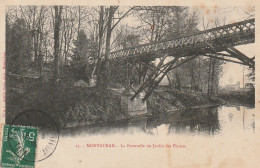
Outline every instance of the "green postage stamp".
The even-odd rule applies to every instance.
[[[35,164],[37,137],[37,128],[20,126],[13,126],[5,125],[3,130],[2,149],[1,164],[2,168],[34,168]]]

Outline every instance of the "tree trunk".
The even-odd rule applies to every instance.
[[[79,10],[78,13],[79,11],[78,15],[79,13],[78,27],[77,34],[78,32],[77,38],[77,42],[79,46],[79,37],[81,22],[81,15],[80,17],[81,13],[81,9],[79,5],[78,10]],[[76,60],[79,61],[80,57],[80,51],[78,50],[78,46],[76,49]]]
[[[194,72],[194,65],[192,61],[191,62],[190,72],[191,74],[191,90],[196,90],[195,85],[195,78],[194,75],[195,77]]]
[[[199,59],[198,65],[199,63],[198,67],[199,65],[198,74],[198,90],[201,91],[202,91],[201,85],[202,87],[201,78],[201,59],[199,56],[199,58],[198,61]]]
[[[177,69],[175,73],[176,79],[176,88],[179,90],[181,90],[181,84],[180,77],[177,71]]]
[[[97,70],[97,79],[96,86],[99,91],[101,88],[101,56],[102,42],[103,34],[104,18],[104,8],[102,5],[100,8],[99,28],[98,47],[98,55]]]
[[[216,61],[213,57],[212,65],[212,69],[211,82],[211,95],[214,95],[214,86],[213,88],[214,84],[215,70],[215,63]]]
[[[209,71],[208,75],[209,73],[208,78],[208,93],[210,96],[211,90],[210,92],[211,86],[210,87],[211,81],[211,68],[212,60],[210,57],[209,67]]]
[[[105,66],[101,69],[103,75],[102,76],[102,81],[103,79],[102,85],[102,89],[104,98],[103,100],[103,104],[105,107],[106,109],[106,97],[108,93],[107,94],[107,90],[109,83],[109,74],[110,76],[109,67],[109,61],[108,63],[110,52],[110,48],[112,30],[111,28],[112,26],[112,21],[114,14],[115,11],[113,6],[110,6],[109,10],[109,14],[107,24],[107,32],[106,36],[105,51],[105,58],[103,63],[101,63]]]
[[[59,45],[59,36],[60,28],[61,18],[62,6],[59,7],[57,6],[54,7],[55,11],[55,21],[54,26],[55,24],[54,31],[54,58],[55,66],[54,77],[53,81],[55,85],[59,77],[59,53],[60,55],[59,48],[60,50]]]

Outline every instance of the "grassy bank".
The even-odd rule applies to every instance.
[[[16,87],[16,89],[9,84],[8,85],[6,95],[6,123],[10,124],[15,117],[21,112],[31,109],[38,110],[48,113],[55,121],[60,128],[77,127],[75,126],[97,123],[101,123],[125,119],[129,116],[121,110],[120,103],[121,99],[119,94],[114,94],[111,90],[106,98],[107,102],[106,110],[101,104],[100,95],[95,88],[75,86],[71,83],[61,84],[54,88],[50,83],[44,83],[40,82],[38,83],[34,83],[26,84],[26,87]],[[221,102],[219,99],[210,97],[205,94],[188,91],[181,91],[175,90],[161,91],[157,90],[151,95],[147,101],[148,112],[153,113],[162,113],[175,110],[185,109],[200,105],[220,104]],[[64,81],[59,83],[65,83]]]
[[[6,98],[6,123],[10,124],[13,119],[21,112],[25,111],[29,109],[39,110],[48,113],[55,121],[60,128],[65,128],[72,125],[76,125],[82,123],[90,123],[102,121],[111,121],[117,119],[125,118],[125,114],[121,112],[120,105],[120,97],[111,94],[106,98],[108,101],[106,110],[101,106],[99,102],[100,98],[98,93],[95,88],[80,87],[76,87],[70,84],[66,85],[59,85],[58,87],[54,87],[47,83],[39,83],[37,84],[26,85],[28,87],[19,89],[19,91],[15,90],[10,87],[7,87]]]
[[[161,90],[153,93],[153,94],[148,100],[148,111],[153,112],[151,113],[166,112],[177,110],[189,109],[194,107],[205,106],[219,105],[225,103],[220,99],[216,97],[210,96],[204,93],[191,91],[170,90]]]
[[[255,104],[255,91],[254,89],[251,89],[247,90],[242,90],[226,91],[220,91],[220,92],[218,96],[222,99],[231,104],[241,104],[250,106],[254,106]]]

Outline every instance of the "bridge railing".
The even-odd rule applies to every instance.
[[[218,39],[224,39],[228,37],[239,37],[244,34],[254,34],[255,30],[255,19],[249,19],[251,20],[247,20],[227,25],[214,28],[203,31],[201,31],[197,33],[186,35],[178,38],[151,43],[141,45],[124,49],[115,51],[110,53],[110,59],[124,58],[129,57],[133,57],[139,55],[152,53],[169,49],[181,48],[187,46],[192,45],[196,45],[202,43],[208,43]]]

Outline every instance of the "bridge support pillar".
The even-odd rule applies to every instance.
[[[143,102],[144,95],[145,94],[141,93],[132,101],[131,102],[131,98],[134,94],[135,93],[130,91],[126,91],[122,94],[121,99],[121,110],[128,114],[130,116],[143,115],[149,112],[147,110],[147,105],[146,101]]]

